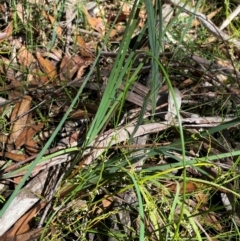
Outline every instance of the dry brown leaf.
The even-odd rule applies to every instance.
[[[74,74],[71,70],[74,66],[71,60],[71,57],[69,53],[66,53],[62,59],[60,66],[60,79],[63,81],[67,79],[67,80],[71,80],[71,79]]]
[[[8,12],[7,7],[5,4],[1,3],[0,6],[0,11],[4,13],[6,13],[7,10]]]
[[[1,60],[0,68],[0,72],[4,74],[5,78],[9,80],[7,81],[11,81],[15,80],[15,69],[10,67],[13,63],[12,64],[12,60],[10,60],[2,56],[0,56],[0,62]]]
[[[65,145],[67,146],[73,144],[71,143],[75,143],[79,138],[79,131],[77,131],[73,133],[69,136],[62,138],[60,142]]]
[[[28,140],[26,144],[25,142],[25,147],[27,152],[29,155],[33,155],[39,153],[39,149],[37,143],[32,140]]]
[[[18,150],[20,146],[19,147],[19,143],[21,146],[21,142],[25,142],[24,143],[28,141],[24,139],[26,139],[26,135],[28,130],[32,124],[32,112],[30,112],[27,117],[28,117],[27,122],[28,124],[20,134],[15,141],[15,146],[16,150]]]
[[[216,217],[214,212],[210,212],[209,211],[210,210],[206,207],[204,207],[200,208],[204,211],[205,211],[209,212],[209,213],[208,213],[204,215],[203,216],[204,220],[204,224],[208,223],[206,224],[213,227],[218,231],[221,231],[223,228],[221,224]]]
[[[60,38],[62,35],[63,29],[61,27],[57,26],[56,29],[56,33]],[[53,16],[49,15],[48,14],[48,18],[53,26],[55,25],[55,18]]]
[[[110,38],[112,38],[116,36],[117,35],[122,35],[124,32],[126,28],[123,24],[122,26],[122,23],[117,23],[115,26],[115,28],[111,30],[110,34]]]
[[[192,182],[188,182],[187,184],[186,182],[186,193],[190,193],[195,192],[198,188],[196,184]],[[170,191],[175,193],[177,190],[177,185],[176,183],[173,183],[165,185],[169,191]],[[180,183],[180,192],[182,195],[183,191],[183,183]]]
[[[5,40],[7,38],[7,34],[3,32],[0,32],[0,41],[3,40]]]
[[[73,118],[77,119],[82,118],[87,116],[88,117],[92,116],[92,114],[88,113],[87,110],[79,109],[75,111],[72,111],[69,116],[71,117],[69,118]]]
[[[19,235],[27,232],[30,231],[30,228],[28,223],[36,214],[38,212],[46,205],[46,202],[43,202],[36,204],[35,207],[34,207],[19,219],[9,231],[8,230],[4,236],[5,240],[12,238],[16,238],[16,235]],[[29,240],[27,239],[20,239],[23,240]]]
[[[80,53],[82,57],[87,57],[92,58],[91,50],[88,48],[83,38],[79,35],[77,35],[76,38],[78,45]]]
[[[52,54],[52,55],[56,56],[52,58],[56,59],[55,60],[59,62],[62,58],[63,52],[59,49],[53,49],[51,50]]]
[[[16,189],[17,185],[21,182],[22,179],[22,176],[16,176],[18,177],[13,177],[14,188],[15,187]]]
[[[110,38],[112,38],[116,36],[117,34],[117,30],[116,29],[112,29],[109,35]]]
[[[107,195],[105,195],[103,200],[102,201],[102,206],[104,210],[108,209],[113,203],[113,198],[111,196]]]
[[[43,10],[42,13],[42,15],[45,19],[50,21],[53,27],[54,27],[55,23],[55,19],[54,17],[50,15],[46,12]],[[60,37],[62,36],[63,29],[61,27],[57,26],[56,31],[57,35]]]
[[[79,132],[74,132],[76,133],[71,134],[69,141],[70,145],[71,144],[75,142],[79,139]]]
[[[11,116],[11,122],[22,115],[23,117],[20,118],[13,123],[11,127],[10,143],[15,142],[17,138],[23,130],[25,127],[27,122],[28,116],[28,114],[24,115],[23,116],[23,114],[29,111],[30,109],[32,98],[29,96],[25,96],[20,102],[16,104]]]
[[[27,232],[23,234],[12,237],[8,237],[8,238],[4,235],[0,237],[0,241],[29,241],[38,240],[38,239],[40,236],[43,230],[43,228],[38,228],[36,229],[35,229],[31,231]]]
[[[83,66],[85,66],[85,60],[81,58],[81,57],[77,55],[73,56],[73,57],[68,54],[66,54],[63,58],[61,63],[60,66],[60,79],[63,80],[71,80],[75,73]]]
[[[193,82],[193,80],[189,78],[185,80],[178,86],[181,87],[183,87],[181,88],[191,85]]]
[[[1,142],[4,146],[5,144],[6,142],[7,144],[9,137],[9,135],[1,134],[0,132],[0,144]]]
[[[44,125],[41,122],[40,124],[31,126],[31,127],[25,129],[18,137],[15,143],[16,149],[18,149],[26,143],[33,138],[33,136],[37,133],[42,129]]]
[[[42,69],[46,74],[49,78],[51,80],[52,80],[57,77],[57,72],[56,68],[52,63],[52,62],[47,59],[44,59],[38,51],[36,54],[36,56],[38,61]]]
[[[83,75],[85,71],[85,69],[89,66],[91,62],[89,61],[84,64],[86,65],[81,65],[78,70],[77,75],[75,79],[75,80],[80,79]]]
[[[34,69],[30,72],[32,73],[28,75],[28,79],[27,79],[30,84],[30,81],[32,85],[35,84],[37,85],[35,86],[38,86],[44,84],[48,82],[48,77],[43,72],[38,69]]]
[[[102,201],[101,205],[97,208],[96,212],[99,216],[103,211],[106,211],[112,206],[113,202],[113,198],[111,196],[107,195],[106,194],[102,200]]]
[[[83,11],[89,24],[92,28],[96,30],[103,35],[105,34],[105,27],[102,19],[98,17],[99,18],[91,17],[87,10],[85,6],[83,6]]]
[[[39,202],[41,203],[36,203],[38,204],[34,207],[15,223],[14,227],[16,227],[16,235],[18,235],[30,230],[29,227],[28,222],[38,213],[44,206],[45,208],[46,202]]]
[[[43,59],[44,57],[51,58],[53,61],[60,62],[62,58],[62,55],[59,53],[57,53],[57,51],[51,52],[53,51],[46,53],[43,52],[42,55]],[[58,54],[56,56],[55,52],[56,53]],[[60,57],[59,55],[60,54]]]
[[[36,62],[36,60],[33,56],[25,46],[23,46],[19,49],[17,57],[19,61],[20,64],[26,67],[32,66],[30,65],[35,62]]]
[[[212,186],[200,183],[191,182],[187,182],[186,185],[186,193],[191,193],[196,191],[200,189],[203,190],[203,188],[208,188]],[[165,185],[169,191],[174,192],[176,192],[177,188],[177,184],[175,183],[170,183],[169,185],[169,183]],[[180,186],[180,192],[182,195],[183,189],[183,184],[181,181]],[[218,189],[216,190],[218,190],[222,192],[223,193],[228,193],[228,191],[224,189],[220,189],[222,188]],[[215,187],[212,187],[215,191],[216,189]],[[197,197],[200,198],[200,196]]]
[[[194,207],[195,210],[199,215],[196,216],[197,220],[202,224],[200,225],[206,225],[209,227],[211,227],[219,231],[223,230],[221,225],[216,218],[215,213],[209,210],[208,207],[201,205],[203,204],[202,199],[199,204],[191,199],[187,199],[186,202],[189,206]]]
[[[27,159],[28,157],[28,156],[24,154],[20,154],[9,152],[3,152],[5,153],[0,152],[0,156],[3,156],[17,162],[19,161],[23,161]]]
[[[146,14],[147,15],[146,11],[144,7],[144,4],[143,6],[140,10],[138,17],[139,17],[138,26],[138,27],[143,28],[145,24],[147,18]],[[127,18],[128,18],[132,10],[133,5],[132,3],[120,2],[121,8],[122,8],[122,12],[126,17]]]
[[[0,60],[1,58],[1,62],[2,64],[0,66],[0,73],[5,73],[5,69],[4,64],[5,66],[4,59],[6,58],[1,57]]]
[[[4,39],[3,37],[3,33],[2,35],[2,39],[1,37],[0,42],[4,41],[6,39],[11,35],[12,35],[13,29],[13,22],[11,21],[8,25],[4,31],[5,35],[6,35]]]
[[[48,20],[48,13],[47,15],[46,11],[43,10],[42,12],[42,16],[47,20]]]
[[[9,67],[11,63],[9,59],[6,58],[1,56],[0,59],[1,59],[0,72],[3,73],[7,73],[5,72],[9,70],[7,69],[11,69]],[[12,73],[12,70],[10,70],[11,72],[9,73]]]
[[[11,114],[10,120],[11,122],[15,120],[17,118],[19,109],[21,104],[21,102],[23,100],[18,101],[20,102],[17,102]]]

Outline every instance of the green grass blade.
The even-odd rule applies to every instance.
[[[156,21],[161,21],[157,15],[156,14],[154,10],[153,4],[151,0],[145,0],[146,9],[148,14],[147,26],[148,26],[150,50],[152,58],[151,61],[151,76],[150,83],[152,102],[152,112],[154,115],[156,108],[158,91],[161,85],[160,80],[158,64],[155,60],[155,58],[159,59],[158,58],[160,51],[161,46],[160,45],[162,33],[158,33],[156,30]]]
[[[110,116],[111,116],[112,112],[115,108],[115,106],[119,104],[116,100],[117,91],[122,82],[125,75],[131,64],[134,53],[133,51],[130,53],[124,65],[124,63],[128,51],[131,38],[135,30],[138,21],[135,17],[135,13],[137,6],[137,1],[135,1],[133,6],[123,38],[119,48],[119,51],[112,69],[109,79],[96,115],[88,132],[86,140],[88,144],[92,142],[101,130]]]
[[[134,185],[136,192],[138,200],[139,206],[140,225],[140,228],[139,233],[140,231],[139,237],[139,241],[144,241],[145,236],[144,232],[145,233],[144,216],[143,199],[142,201],[141,193],[139,189],[139,186],[135,178],[129,171],[125,170],[127,175],[129,175]]]

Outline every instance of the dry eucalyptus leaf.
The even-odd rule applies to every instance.
[[[6,34],[8,33],[0,32],[0,40],[5,40],[5,37],[6,39],[8,35]]]
[[[63,29],[59,26],[57,26],[56,29],[56,33],[60,38],[62,35]],[[54,17],[50,15],[48,15],[48,18],[54,28],[55,21],[56,21]]]
[[[79,49],[80,53],[82,57],[87,57],[92,58],[91,50],[88,48],[83,38],[79,35],[78,36],[77,34],[76,39]]]
[[[85,66],[86,61],[81,57],[77,55],[73,56],[70,56],[70,54],[66,54],[63,58],[60,65],[60,76],[61,80],[66,80],[64,79],[70,80],[75,75],[78,70],[84,66]]]
[[[98,18],[92,17],[91,17],[86,8],[87,7],[83,7],[83,11],[86,17],[88,24],[94,29],[103,35],[105,35],[105,28],[103,20],[99,17]]]
[[[15,142],[18,137],[24,129],[26,127],[28,116],[28,114],[24,115],[24,113],[27,113],[30,109],[32,98],[29,96],[25,96],[21,101],[20,103],[16,104],[11,117],[11,121],[15,121],[13,120],[21,116],[23,116],[22,117],[16,120],[13,124],[11,130],[10,143],[11,141]]]
[[[19,49],[17,57],[19,61],[20,64],[26,67],[32,66],[30,65],[34,62],[36,62],[36,60],[28,49],[24,46],[23,46]]]
[[[39,123],[41,124],[35,125],[29,126],[29,127],[23,130],[21,134],[20,134],[16,140],[15,145],[17,149],[18,149],[30,140],[32,140],[32,139],[36,133],[38,133],[43,127],[44,126],[43,123]]]
[[[54,66],[54,65],[50,60],[46,59],[43,58],[39,52],[37,52],[36,55],[38,61],[42,69],[51,81],[53,79],[57,76],[57,73],[56,66]]]

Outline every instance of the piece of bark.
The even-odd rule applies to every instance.
[[[0,219],[0,236],[1,236],[20,218],[36,203],[38,202],[40,198],[45,187],[46,182],[48,174],[48,169],[46,169],[27,184],[17,195],[12,201],[8,208],[5,212]]]

